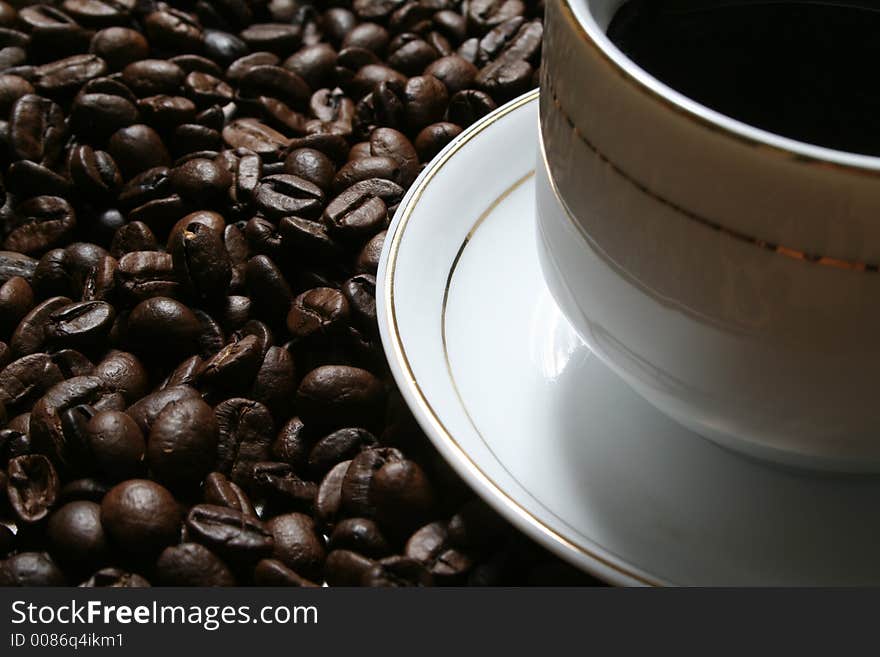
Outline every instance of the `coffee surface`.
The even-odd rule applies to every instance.
[[[645,70],[685,95],[717,111],[757,127],[804,142],[862,154],[880,155],[880,92],[868,73],[880,52],[880,9],[808,2],[697,3],[668,0],[634,1],[627,2],[616,14],[608,30],[608,37],[627,55]]]

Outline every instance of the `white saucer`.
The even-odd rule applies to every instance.
[[[536,253],[533,194],[537,136],[537,94],[530,94],[499,109],[455,140],[421,176],[402,203],[390,229],[379,270],[381,335],[396,381],[427,435],[472,487],[518,527],[567,560],[608,581],[620,584],[726,585],[823,585],[880,584],[880,479],[828,477],[778,469],[730,453],[673,423],[630,390],[588,350],[561,314],[543,283]]]

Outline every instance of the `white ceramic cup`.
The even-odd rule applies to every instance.
[[[880,159],[825,149],[773,135],[724,116],[681,95],[635,65],[609,41],[604,32],[623,0],[547,0],[541,96],[542,161],[537,169],[540,258],[551,289],[566,314],[595,352],[647,400],[689,428],[719,443],[754,456],[786,464],[838,471],[880,471]]]

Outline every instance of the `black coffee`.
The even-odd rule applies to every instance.
[[[607,32],[610,39],[644,69],[682,93],[722,113],[771,132],[818,145],[865,154],[880,155],[880,91],[871,72],[880,52],[880,8],[859,7],[857,2],[696,2],[668,0],[630,0],[617,12]]]

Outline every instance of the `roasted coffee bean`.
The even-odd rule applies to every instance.
[[[77,376],[89,376],[93,374],[95,367],[93,363],[86,357],[78,351],[71,349],[62,349],[51,354],[51,360],[58,368],[65,378],[71,378]]]
[[[475,79],[475,84],[485,92],[502,102],[509,100],[529,90],[532,86],[534,69],[529,63],[521,60],[507,60],[501,59],[488,64],[480,70]]]
[[[0,335],[7,338],[25,315],[34,307],[34,293],[29,283],[20,276],[11,276],[0,285]]]
[[[275,224],[259,216],[255,216],[245,225],[245,235],[250,246],[250,250],[254,253],[267,256],[274,261],[278,261],[282,256],[282,241],[281,236],[277,230]]]
[[[274,539],[271,531],[258,519],[231,508],[205,504],[193,506],[186,517],[186,525],[190,538],[204,545],[221,557],[227,559],[232,563],[254,563],[272,554],[274,547]]]
[[[201,326],[199,320],[192,310],[178,301],[167,297],[152,297],[135,306],[128,319],[128,330],[131,341],[138,351],[167,359],[189,356],[197,350]]]
[[[412,460],[387,461],[375,472],[370,485],[369,496],[370,502],[375,506],[377,519],[385,526],[400,530],[410,530],[429,517],[435,502],[435,495],[432,487],[421,467]]]
[[[371,275],[375,277],[383,248],[386,234],[386,231],[382,231],[369,240],[358,255],[355,265],[355,270],[360,273]]]
[[[175,52],[196,52],[202,49],[202,30],[196,18],[185,12],[168,7],[148,14],[144,20],[144,27],[152,44],[164,50]]]
[[[406,556],[423,564],[429,571],[438,583],[451,584],[461,581],[467,574],[474,564],[472,556],[450,545],[446,523],[434,522],[423,527],[414,533],[407,542],[405,548]]]
[[[316,587],[318,585],[311,581],[304,578],[277,559],[262,559],[255,567],[253,576],[255,586]]]
[[[299,47],[302,39],[302,30],[299,25],[275,23],[255,23],[241,31],[239,35],[252,50],[267,51],[280,56],[287,56]]]
[[[393,158],[385,156],[368,156],[347,162],[339,171],[333,179],[333,189],[338,193],[343,191],[356,183],[373,178],[378,178],[400,183],[403,177],[399,163]]]
[[[268,216],[275,217],[290,215],[316,216],[320,213],[324,200],[324,195],[321,189],[309,181],[294,175],[286,174],[277,174],[264,177],[257,186],[255,192],[255,202],[262,212]]]
[[[206,361],[199,372],[199,384],[211,391],[242,392],[247,389],[255,377],[261,363],[262,355],[262,349],[257,337],[248,335],[239,340],[235,339]]]
[[[471,89],[461,91],[453,95],[449,102],[447,113],[448,119],[458,125],[467,127],[498,107],[491,96],[482,91]]]
[[[29,284],[32,280],[33,274],[37,264],[37,260],[26,255],[17,252],[0,250],[0,282],[5,283],[15,277],[19,277],[23,279]]]
[[[158,250],[156,238],[151,229],[145,223],[134,221],[120,226],[114,233],[110,246],[110,253],[113,257],[118,259],[127,253],[139,251],[149,252]]]
[[[438,59],[425,68],[424,74],[432,76],[438,79],[445,85],[450,96],[457,92],[472,86],[479,72],[476,66],[456,54]]]
[[[26,159],[50,167],[59,160],[65,136],[64,116],[60,107],[50,100],[34,94],[27,94],[22,96],[14,103],[10,112],[9,125],[9,138],[12,157],[16,159]]]
[[[136,105],[127,98],[115,94],[91,92],[78,95],[72,105],[70,119],[71,127],[76,135],[85,139],[98,140],[106,139],[116,131],[137,122],[139,115]]]
[[[237,36],[228,32],[212,29],[208,29],[203,32],[202,45],[205,55],[222,65],[228,65],[239,58],[248,54],[249,48],[246,42]]]
[[[291,569],[309,579],[316,580],[321,578],[321,571],[326,555],[323,540],[320,535],[316,532],[313,520],[307,515],[300,513],[291,513],[276,516],[266,523],[267,529],[271,532],[274,542],[273,557]]]
[[[119,192],[116,203],[125,210],[133,209],[155,199],[166,197],[172,192],[169,167],[164,166],[156,166],[137,174],[128,180]]]
[[[247,264],[247,285],[255,308],[273,320],[282,321],[293,299],[293,294],[286,280],[281,272],[271,259],[263,255],[259,255],[250,259]]]
[[[351,462],[342,479],[340,504],[342,509],[352,515],[373,518],[376,514],[376,507],[372,499],[371,494],[375,473],[387,463],[399,462],[404,460],[403,455],[399,450],[392,448],[372,448],[360,452]]]
[[[243,515],[256,518],[257,514],[249,498],[242,488],[235,483],[230,481],[222,473],[212,472],[205,479],[203,490],[203,500],[207,504],[231,508],[242,513]]]
[[[284,167],[286,173],[296,176],[313,184],[325,191],[329,189],[335,173],[335,167],[332,161],[323,153],[317,150],[309,148],[300,148],[291,151],[285,158]]]
[[[308,373],[301,382],[297,392],[297,402],[301,417],[308,424],[339,427],[350,426],[359,426],[372,427],[381,415],[384,398],[384,390],[382,384],[374,375],[363,369],[347,366],[335,366],[329,365],[320,367]]]
[[[206,547],[197,543],[183,543],[176,546],[168,546],[160,555],[156,565],[156,573],[159,583],[168,586],[200,586],[205,587],[234,586],[236,582],[234,576],[224,562]]]
[[[417,136],[414,144],[419,157],[423,161],[427,161],[431,159],[436,155],[451,141],[462,131],[461,126],[447,122],[439,122],[428,126],[421,130]]]
[[[65,504],[69,502],[84,501],[100,503],[111,487],[106,482],[92,477],[85,477],[71,481],[62,486],[59,496],[59,504]]]
[[[174,272],[173,259],[171,255],[157,251],[134,251],[124,255],[119,259],[116,271],[116,281],[119,292],[123,299],[131,303],[142,301],[157,297],[173,297],[179,295],[179,285]]]
[[[389,180],[374,178],[355,183],[331,201],[324,210],[323,219],[331,234],[345,240],[362,240],[370,237],[388,227],[388,206],[398,203],[404,190],[397,184]]]
[[[282,426],[271,447],[271,454],[274,459],[289,464],[296,472],[304,473],[307,463],[308,455],[317,438],[307,431],[301,420],[297,417],[292,417]]]
[[[341,255],[341,247],[328,235],[327,230],[323,223],[297,217],[283,217],[279,223],[279,229],[284,249],[297,255],[303,262],[319,262],[323,260],[335,260]]]
[[[213,410],[203,401],[196,399],[186,399],[168,403],[152,424],[147,443],[146,461],[153,475],[159,480],[173,487],[195,487],[211,469],[217,448],[218,429]]]
[[[127,572],[115,567],[108,567],[98,571],[87,580],[80,585],[81,587],[94,588],[141,588],[150,587],[150,583],[144,578],[138,574]]]
[[[92,26],[102,26],[123,23],[127,21],[136,4],[134,0],[64,0],[62,4],[63,9],[72,17],[83,25]]]
[[[135,124],[117,130],[110,138],[108,145],[108,151],[126,178],[154,167],[167,166],[171,163],[171,158],[161,138],[155,130],[144,124]]]
[[[371,433],[363,429],[355,428],[345,428],[336,431],[320,439],[312,448],[308,457],[308,467],[313,476],[322,477],[339,462],[352,459],[362,451],[376,446],[377,440]]]
[[[137,423],[143,434],[148,436],[154,422],[169,403],[191,399],[201,399],[198,391],[189,386],[181,385],[166,388],[147,395],[126,409],[126,413]]]
[[[120,71],[130,63],[144,59],[149,55],[149,45],[145,37],[139,32],[129,28],[116,26],[103,29],[95,33],[90,42],[89,51],[101,57],[112,71]]]
[[[109,491],[101,503],[101,523],[108,535],[119,548],[136,555],[145,555],[156,554],[167,546],[176,543],[179,534],[181,517],[181,508],[169,491],[155,482],[141,479],[130,479],[119,484]]]
[[[419,562],[414,559],[402,556],[392,556],[380,560],[362,575],[360,582],[361,586],[376,587],[401,587],[430,586],[434,585],[434,579],[429,571]]]
[[[311,90],[306,82],[296,73],[291,70],[278,66],[258,65],[250,68],[242,75],[238,82],[239,94],[242,98],[253,98],[261,96],[267,96],[276,98],[294,107],[301,108],[306,106],[311,96]]]
[[[24,523],[35,523],[46,517],[56,502],[60,491],[60,480],[50,460],[45,456],[38,454],[10,458],[7,468],[7,496],[11,507],[17,519]]]
[[[70,183],[67,179],[44,166],[28,160],[20,160],[9,166],[5,181],[6,185],[22,197],[26,198],[39,195],[59,196],[68,197],[72,191]]]
[[[264,461],[254,464],[252,471],[252,484],[254,491],[265,499],[269,504],[281,509],[295,509],[310,513],[314,506],[314,502],[317,492],[317,485],[298,476],[291,466],[286,463]]]
[[[179,220],[173,227],[169,233],[167,245],[169,248],[174,242],[178,233],[184,231],[192,223],[200,223],[210,228],[219,234],[225,232],[226,226],[223,216],[216,212],[204,210],[202,210],[187,215]]]
[[[242,398],[232,398],[219,403],[214,411],[219,429],[219,440],[216,452],[217,456],[216,471],[229,475],[235,483],[243,484],[252,480],[254,464],[269,460],[274,424],[271,414],[265,406],[258,402]]]
[[[296,390],[296,375],[294,361],[290,353],[281,347],[271,346],[266,352],[251,386],[250,397],[266,406],[277,420],[288,418]]]
[[[327,555],[324,572],[327,583],[331,586],[360,586],[363,576],[377,564],[374,560],[349,550],[335,549]]]
[[[290,140],[282,134],[257,120],[250,118],[244,118],[233,121],[223,129],[222,134],[225,143],[231,148],[243,148],[248,149],[271,161],[280,159]]]
[[[120,480],[136,475],[140,470],[145,456],[145,446],[143,434],[135,421],[128,415],[120,411],[105,411],[96,414],[89,420],[85,427],[87,449],[95,467],[102,476],[111,480]]]
[[[72,181],[83,195],[98,202],[111,200],[122,185],[123,181],[115,162],[109,154],[103,151],[96,151],[87,145],[82,145],[72,150],[69,162],[69,167]]]
[[[210,303],[223,298],[232,276],[232,266],[221,236],[218,232],[201,223],[193,222],[185,230],[178,233],[171,245],[172,259],[175,273],[194,297]]]
[[[62,571],[48,554],[36,552],[21,552],[10,557],[4,561],[0,561],[0,586],[32,587],[37,586],[63,586],[67,584],[67,579]]]
[[[337,55],[333,47],[325,43],[321,43],[303,47],[286,59],[283,63],[283,67],[297,74],[312,88],[318,88],[333,78]]]
[[[121,81],[138,97],[146,97],[161,94],[174,94],[182,83],[186,74],[184,70],[176,64],[170,61],[155,59],[143,59],[127,65],[122,71]]]
[[[100,348],[103,344],[109,333],[115,318],[115,312],[113,306],[103,301],[83,301],[70,304],[56,311],[49,316],[45,331],[48,343],[56,347],[65,347],[88,350]]]
[[[142,362],[133,354],[122,351],[110,351],[96,366],[92,374],[100,378],[111,391],[120,393],[128,403],[132,403],[140,399],[146,394],[148,385],[148,377]]]
[[[525,4],[520,0],[475,0],[468,6],[467,18],[469,23],[475,28],[483,30],[494,27],[512,18],[522,15],[525,11]]]
[[[402,185],[408,185],[414,180],[419,171],[418,158],[414,146],[404,134],[391,128],[378,128],[370,134],[370,148],[372,156],[386,156],[394,159],[401,165]],[[389,202],[389,206],[397,202],[397,200]],[[386,203],[390,200],[386,197]]]
[[[359,98],[373,91],[380,83],[385,82],[392,88],[401,89],[405,86],[407,79],[405,75],[387,66],[380,64],[367,63],[359,68],[351,82],[350,85],[355,95]],[[344,53],[340,53],[341,60]]]
[[[71,240],[77,224],[74,209],[65,199],[55,196],[37,196],[21,203],[14,208],[18,219],[18,225],[10,231],[3,243],[4,248],[29,255],[39,255],[50,249],[62,246]]]
[[[347,97],[341,89],[337,88],[333,89],[325,88],[315,92],[310,99],[309,108],[310,112],[316,119],[327,122],[352,122],[355,117],[356,107],[352,99]]]
[[[37,91],[47,96],[56,97],[71,95],[89,80],[99,77],[105,74],[107,70],[106,62],[99,56],[92,54],[79,54],[58,60],[36,67],[32,81]]]
[[[99,504],[89,501],[74,501],[66,504],[53,513],[48,519],[47,536],[52,553],[58,562],[75,571],[93,572],[97,568],[105,564],[110,555],[110,548],[101,521],[101,508]]]
[[[378,525],[372,520],[365,518],[347,518],[336,524],[330,536],[329,543],[330,550],[349,550],[371,558],[378,559],[391,554],[391,547],[383,535]],[[415,558],[411,554],[406,555]]]
[[[317,337],[325,337],[342,331],[349,321],[349,306],[345,297],[340,291],[330,288],[316,288],[301,294],[294,299],[287,317],[287,328],[296,339],[301,340]]]
[[[189,123],[195,120],[197,109],[195,103],[191,100],[181,96],[157,95],[140,99],[137,104],[142,117],[146,123],[160,130],[169,130],[181,124]]]
[[[9,344],[10,349],[15,356],[22,356],[38,352],[45,343],[46,335],[46,328],[50,317],[54,312],[71,303],[70,299],[66,297],[52,297],[32,308],[20,321],[12,335]]]
[[[388,63],[393,67],[408,75],[417,75],[440,56],[437,50],[429,43],[413,33],[404,33],[396,37],[389,48]]]
[[[281,61],[279,57],[273,53],[264,51],[259,51],[240,57],[230,64],[226,71],[226,80],[232,84],[237,84],[246,71],[255,66],[264,65],[276,65]]]

